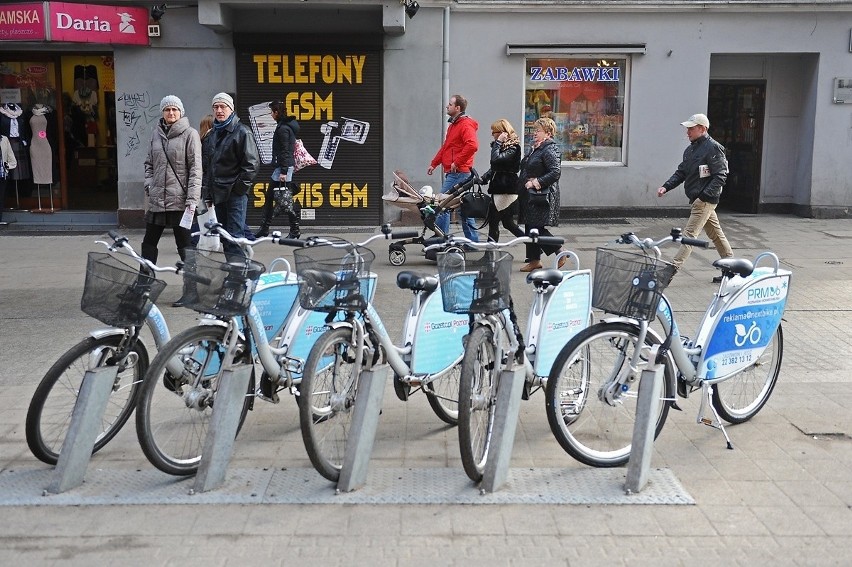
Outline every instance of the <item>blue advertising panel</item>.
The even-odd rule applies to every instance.
[[[547,376],[557,355],[567,342],[588,325],[591,307],[591,274],[588,270],[566,273],[565,278],[554,291],[543,316],[541,335],[537,344],[534,369],[537,376]]]
[[[431,374],[439,372],[447,368],[463,355],[463,346],[462,339],[469,331],[469,315],[449,313],[444,311],[440,290],[436,290],[426,298],[422,307],[422,315],[418,320],[419,326],[415,331],[412,348],[411,369],[416,374],[427,373]]]

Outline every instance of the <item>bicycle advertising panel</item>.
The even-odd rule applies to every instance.
[[[410,331],[406,333],[405,342],[411,342],[412,348],[410,366],[413,374],[435,374],[451,366],[461,358],[464,352],[462,339],[469,331],[469,315],[451,313],[444,311],[441,294],[439,289],[425,297],[421,307],[422,313],[419,317],[411,319],[419,325],[413,331],[413,337]]]
[[[723,312],[717,315],[698,366],[698,376],[705,379],[715,379],[732,375],[750,366],[757,360],[771,340],[779,325],[785,308],[788,295],[791,272],[783,270],[773,271],[769,274],[753,276],[729,299]]]
[[[539,329],[541,334],[537,339],[537,346],[535,356],[534,373],[538,376],[548,376],[555,358],[566,343],[589,324],[591,308],[591,272],[587,270],[566,273],[563,280],[551,293],[553,294],[546,306]],[[528,329],[527,336],[531,345],[535,342],[535,329]]]

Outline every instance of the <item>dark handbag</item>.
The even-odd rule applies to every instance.
[[[491,204],[491,197],[487,194],[483,192],[481,186],[469,191],[461,195],[461,201],[460,208],[463,216],[470,218],[476,218],[487,219],[489,208]]]
[[[550,190],[548,189],[538,191],[534,189],[528,189],[528,204],[535,206],[549,206],[549,196]]]
[[[272,194],[274,206],[273,217],[276,217],[282,214],[288,214],[293,212],[293,197],[291,189],[287,184],[272,188]]]

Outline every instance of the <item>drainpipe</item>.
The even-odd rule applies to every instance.
[[[443,93],[442,108],[450,98],[449,81],[449,45],[450,23],[450,7],[446,6],[443,10],[443,34],[442,67],[442,89]],[[444,119],[444,136],[446,136],[446,131],[449,125]]]

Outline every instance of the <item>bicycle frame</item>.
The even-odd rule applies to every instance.
[[[410,382],[414,381],[424,385],[441,378],[461,361],[464,349],[461,338],[467,331],[470,322],[467,316],[444,312],[442,307],[440,289],[429,293],[422,291],[415,292],[403,325],[403,347],[398,347],[393,343],[379,314],[370,300],[363,314],[363,320],[352,319],[331,324],[332,329],[347,326],[352,328],[359,350],[362,351],[367,329],[371,330],[386,354],[388,364],[403,381]]]

